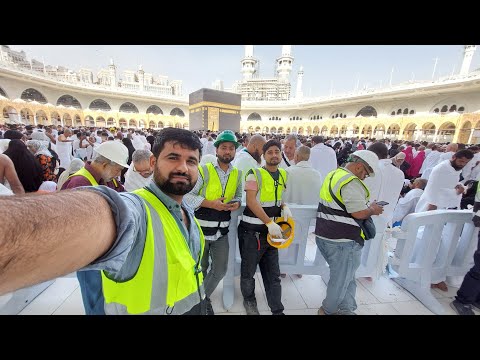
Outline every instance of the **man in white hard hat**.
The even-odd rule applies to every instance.
[[[119,192],[125,191],[123,187],[115,178],[120,176],[121,170],[124,168],[130,168],[127,163],[128,157],[128,150],[126,146],[119,142],[106,142],[97,147],[95,151],[94,159],[91,163],[87,162],[84,168],[83,168],[76,173],[70,176],[63,186],[62,190],[74,188],[82,186],[93,186],[104,185],[113,189]]]
[[[362,248],[365,240],[369,239],[367,229],[360,226],[373,215],[378,215],[383,212],[383,208],[373,201],[368,207],[369,191],[363,180],[368,176],[373,177],[378,170],[378,156],[370,150],[359,150],[350,155],[347,160],[345,167],[332,171],[325,177],[319,195],[320,199],[318,207],[315,232],[317,246],[329,265],[330,271],[330,279],[327,286],[326,296],[317,314],[322,315],[340,314],[347,315],[353,314],[357,307],[355,299],[356,287],[355,274],[360,264]]]
[[[93,162],[87,162],[84,167],[69,177],[62,187],[62,190],[75,188],[83,186],[95,186],[104,185],[118,192],[125,192],[124,186],[115,179],[119,177],[123,168],[128,168],[127,162],[128,158],[128,148],[120,142],[104,142],[95,149],[95,156]],[[77,272],[77,277],[79,282],[86,315],[104,315],[104,298],[102,290],[102,281],[100,271],[95,270]]]

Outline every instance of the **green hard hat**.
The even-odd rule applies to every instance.
[[[217,147],[222,143],[225,142],[232,142],[235,146],[235,148],[237,148],[241,145],[237,141],[237,139],[233,131],[229,130],[225,130],[218,135],[215,142],[214,141],[214,146]]]

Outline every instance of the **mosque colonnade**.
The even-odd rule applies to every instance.
[[[373,137],[379,139],[386,138],[404,140],[413,140],[433,142],[441,142],[480,143],[480,113],[466,113],[462,114],[452,114],[440,115],[436,114],[399,117],[393,118],[389,116],[365,117],[300,121],[256,121],[242,120],[241,125],[241,132],[256,133],[264,133],[314,135],[352,137]]]

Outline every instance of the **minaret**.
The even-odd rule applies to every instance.
[[[476,49],[476,45],[465,45],[464,48],[464,56],[460,72],[460,75],[467,75],[469,72],[470,67],[474,53]]]
[[[253,50],[254,46],[252,45],[246,45],[245,48],[245,57],[241,60],[242,68],[243,79],[244,81],[250,79],[252,79],[254,74],[256,73],[256,67],[257,61],[253,56]]]
[[[109,70],[108,68],[109,73],[110,85],[111,87],[115,87],[117,86],[116,79],[116,67],[114,64],[113,58],[111,58],[110,61]]]
[[[290,45],[283,45],[282,48],[282,53],[281,57],[277,58],[277,76],[281,79],[287,80],[288,81],[290,73],[291,73],[293,65],[292,64],[294,59],[291,54],[291,50],[292,46]]]
[[[298,72],[297,83],[296,94],[296,98],[298,99],[303,97],[302,87],[304,71],[303,70],[303,66],[300,66],[300,68]]]
[[[138,76],[139,83],[139,87],[140,91],[144,91],[144,71],[142,65],[139,65]]]

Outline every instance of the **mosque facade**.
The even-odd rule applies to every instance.
[[[291,80],[294,58],[292,45],[283,45],[275,64],[275,75],[270,78],[260,78],[258,61],[254,56],[254,47],[247,44],[241,64],[242,79],[234,83],[230,91],[241,95],[240,127],[237,131],[286,134],[293,133],[306,135],[319,134],[330,136],[351,136],[446,142],[480,143],[480,70],[471,71],[471,62],[476,49],[476,45],[465,45],[462,65],[459,73],[433,81],[404,83],[381,89],[366,89],[346,94],[321,97],[304,97],[302,89],[304,70],[300,67],[297,73],[296,86],[293,93]],[[88,69],[81,69],[76,72],[61,66],[53,67],[33,59],[29,61],[24,51],[16,52],[5,46],[0,46],[0,107],[3,111],[0,122],[19,121],[28,124],[62,125],[109,126],[158,129],[171,126],[188,129],[190,113],[188,95],[183,94],[182,80],[169,80],[167,76],[148,73],[141,67],[135,71],[124,71],[121,78],[113,61],[95,75]],[[217,81],[214,86],[218,90],[223,90],[223,81]]]

